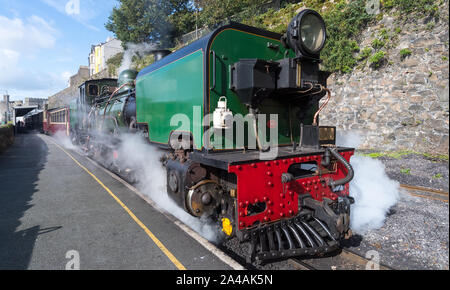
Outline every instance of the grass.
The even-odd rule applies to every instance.
[[[434,177],[431,178],[435,179],[439,179],[443,178],[443,175],[439,173],[432,176]]]
[[[376,152],[364,154],[360,154],[363,156],[374,158],[387,157],[397,159],[403,158],[402,157],[410,154],[414,154],[416,152],[410,151],[395,151],[393,152]]]
[[[360,153],[358,153],[359,155],[376,159],[377,158],[385,157],[397,159],[401,159],[403,157],[407,155],[413,154],[422,156],[428,159],[435,160],[444,161],[448,162],[449,161],[449,157],[448,155],[438,154],[422,153],[414,151],[406,150],[399,150],[401,151],[382,152]]]
[[[379,68],[383,63],[385,59],[386,53],[385,51],[378,51],[369,58],[369,61],[371,65],[375,68]]]
[[[412,54],[412,51],[408,48],[403,48],[405,49],[401,49],[399,53],[400,53],[401,60],[405,60],[404,59]]]
[[[374,49],[379,49],[385,46],[385,42],[384,41],[377,38],[375,38],[372,42],[371,44]]]
[[[444,155],[440,154],[436,155],[425,153],[420,154],[427,158],[435,160],[449,161],[449,157],[448,155]]]
[[[404,174],[409,175],[411,174],[411,169],[401,169],[400,172]]]

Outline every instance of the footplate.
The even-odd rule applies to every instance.
[[[249,230],[250,238],[250,255],[247,262],[258,261],[263,261],[296,256],[317,255],[333,252],[339,248],[339,242],[334,238],[325,224],[318,219],[309,215],[304,215],[289,219],[283,220],[278,222]]]

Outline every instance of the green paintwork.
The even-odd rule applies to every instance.
[[[123,130],[127,126],[124,121],[123,114],[124,107],[127,99],[129,95],[126,91],[115,96],[108,104],[106,102],[102,103],[97,107],[98,113],[98,120],[96,125],[98,129],[102,128],[106,132],[112,133],[116,131]],[[102,119],[105,112],[106,117],[104,121]],[[105,105],[107,104],[106,111],[105,110]]]
[[[136,70],[127,69],[127,70],[122,71],[119,76],[118,79],[117,83],[118,87],[124,86],[121,90],[121,91],[125,91],[129,89],[134,88],[134,80],[135,80],[138,73]]]
[[[248,58],[253,58],[276,61],[288,57],[296,57],[291,50],[286,51],[279,40],[234,29],[225,29],[217,34],[212,41],[210,50],[206,54],[201,50],[196,51],[145,75],[137,79],[136,90],[137,122],[148,124],[150,141],[167,145],[172,131],[187,131],[192,133],[194,140],[194,148],[200,149],[205,145],[203,141],[204,128],[200,125],[203,117],[205,97],[209,100],[209,107],[205,113],[213,114],[220,96],[226,96],[228,101],[228,107],[235,115],[239,114],[243,116],[248,115],[248,110],[240,101],[237,95],[229,89],[230,67],[241,59]],[[297,105],[290,105],[278,99],[271,98],[264,101],[260,107],[260,114],[266,114],[266,120],[270,121],[270,114],[278,114],[278,145],[292,144],[292,140],[299,141],[300,123],[296,115],[300,110],[307,110],[306,118],[303,119],[304,124],[311,124],[314,112],[318,109],[316,105],[304,104],[301,108]],[[209,72],[207,72],[211,85],[216,78],[216,87],[212,90],[206,90],[208,95],[204,96],[206,84],[204,80],[203,70],[206,57],[209,57]],[[183,114],[189,118],[190,127],[181,128],[177,122],[171,127],[171,118],[177,114]],[[215,149],[237,149],[234,138],[229,143],[224,140],[213,142],[213,137],[209,137],[211,144],[223,143],[222,147],[217,145]],[[268,143],[270,132],[269,128],[265,128],[267,140],[261,140],[263,145]],[[213,50],[215,54],[216,75],[213,77]],[[253,124],[250,123],[250,134],[253,135]],[[258,133],[261,137],[263,131],[260,126]],[[245,136],[245,145],[247,145],[247,130]],[[234,144],[228,147],[223,145],[227,143]]]
[[[183,57],[142,77],[138,78],[136,86],[137,123],[148,123],[149,135],[150,141],[164,144],[168,144],[169,137],[171,132],[179,127],[180,125],[170,126],[171,118],[177,114],[183,114],[189,117],[192,121],[189,128],[181,128],[180,131],[189,131],[193,133],[195,147],[199,150],[202,146],[201,125],[201,114],[196,114],[195,119],[193,113],[194,107],[197,107],[198,112],[202,112],[203,108],[203,99],[204,89],[203,74],[204,58],[202,50],[199,50],[191,54]]]
[[[98,128],[98,124],[88,124],[84,122],[93,104],[93,102],[96,96],[89,93],[89,86],[93,85],[98,87],[98,93],[101,94],[108,87],[117,87],[117,79],[100,79],[98,80],[91,80],[86,82],[79,86],[79,96],[75,99],[70,102],[71,122],[71,130],[89,130],[89,128],[83,128],[83,126],[89,125],[90,128]],[[109,111],[107,108],[107,114],[111,114],[117,116],[117,110],[109,108]],[[104,106],[105,105],[97,107],[98,114],[103,114]],[[91,121],[95,122],[94,118],[91,118]],[[123,127],[123,121],[122,124]]]
[[[74,126],[78,126],[79,118],[78,116],[77,99],[74,99],[69,102],[69,107],[70,125],[72,129]]]
[[[234,114],[240,114],[245,116],[249,113],[247,108],[241,103],[236,93],[229,89],[229,85],[230,67],[241,59],[250,58],[254,58],[268,60],[279,60],[285,58],[286,49],[282,45],[279,40],[272,39],[233,29],[227,29],[218,34],[212,43],[211,50],[215,52],[216,56],[216,85],[215,89],[210,91],[209,112],[213,113],[217,106],[217,102],[221,96],[226,96],[228,101],[228,106]],[[266,114],[266,120],[270,120],[270,114],[278,114],[278,142],[280,145],[292,143],[291,138],[291,133],[294,140],[298,141],[300,128],[299,122],[294,119],[295,113],[299,111],[299,107],[290,106],[275,99],[266,99],[260,106],[260,114]],[[210,66],[209,71],[210,83],[213,83],[213,55],[210,53]],[[295,57],[293,52],[289,49],[287,57]],[[278,46],[278,49],[273,49],[268,47],[269,42],[273,46]],[[311,124],[313,117],[309,112],[310,121],[304,123]],[[269,141],[269,129],[267,128],[267,138]],[[269,144],[265,140],[261,140],[263,144]],[[259,127],[259,134],[261,137],[262,131]],[[289,120],[289,113],[292,117],[291,122]],[[224,149],[233,149],[225,147],[222,141]],[[310,111],[315,112],[313,107]],[[254,135],[252,129],[250,134]],[[232,146],[235,148],[236,144]]]

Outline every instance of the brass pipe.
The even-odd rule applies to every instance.
[[[316,126],[317,126],[317,119],[320,113],[326,105],[327,105],[331,98],[331,92],[328,88],[321,86],[321,88],[327,92],[328,96],[325,102],[321,105],[319,109],[314,116],[313,125]]]

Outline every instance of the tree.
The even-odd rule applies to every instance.
[[[185,15],[191,13],[192,6],[191,1],[187,0],[119,0],[120,4],[119,8],[114,8],[105,25],[106,29],[114,33],[118,39],[125,44],[129,42],[136,43],[159,43],[162,47],[170,46],[172,39],[184,29],[190,29],[189,23],[195,23]]]
[[[201,11],[200,16],[200,23],[203,25],[212,26],[223,21],[247,8],[247,7],[261,4],[268,1],[260,0],[196,0],[196,3]]]
[[[180,0],[171,0],[172,4],[174,8],[173,12],[167,17],[169,21],[172,26],[172,36],[177,37],[189,32],[195,30],[196,24],[196,17],[195,15],[196,9],[192,1]]]

